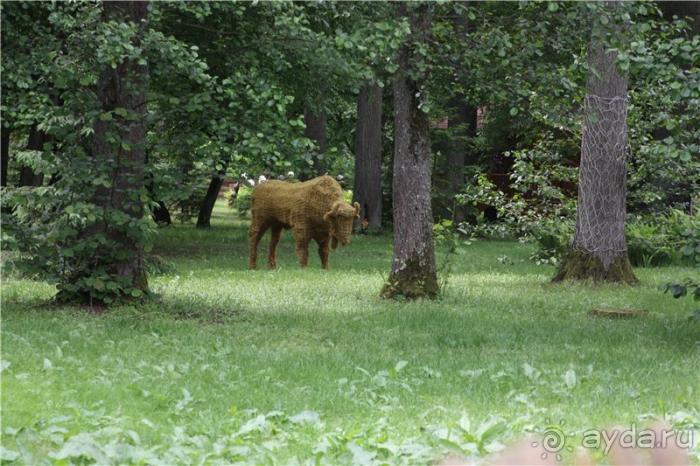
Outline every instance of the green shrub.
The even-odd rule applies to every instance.
[[[700,265],[700,214],[690,215],[672,208],[667,214],[663,215],[629,217],[626,226],[626,233],[628,252],[632,265],[638,267],[646,267],[670,265]],[[563,217],[558,219],[542,219],[536,223],[531,223],[525,239],[533,241],[538,249],[529,257],[538,264],[556,264],[566,251],[573,235],[574,229],[574,221]]]
[[[700,212],[690,215],[678,209],[672,209],[666,216],[665,229],[673,248],[674,262],[700,266]]]
[[[692,295],[695,301],[700,301],[700,282],[694,280],[690,278],[686,278],[683,282],[667,282],[663,288],[664,293],[669,293],[676,299],[683,297],[689,294]],[[694,310],[689,319],[700,323],[700,308]]]
[[[671,249],[668,244],[668,240],[662,232],[661,225],[654,219],[639,219],[627,223],[626,231],[628,254],[631,262],[633,266],[644,267],[668,265],[672,263],[672,258]]]
[[[637,217],[627,223],[627,242],[630,259],[633,265],[644,267],[677,264],[700,265],[700,214],[690,215],[680,210],[672,209],[667,214],[644,217]]]
[[[235,206],[239,215],[242,217],[247,215],[250,210],[251,206],[251,202],[252,188],[246,186],[242,186],[239,190],[238,194],[235,201]]]
[[[559,219],[545,220],[536,227],[531,229],[530,236],[537,246],[536,251],[531,254],[530,259],[539,264],[557,264],[561,258],[566,252],[573,236],[574,229],[574,225],[572,221],[564,218]]]
[[[179,196],[179,197],[175,203],[175,218],[182,223],[185,223],[197,218],[201,206],[202,200],[206,195],[207,189],[207,185],[203,183],[184,188],[186,192]]]
[[[225,200],[226,200],[227,207],[230,209],[234,209],[236,206],[236,201],[237,195],[233,195],[235,194],[230,190],[226,190],[223,195]]]

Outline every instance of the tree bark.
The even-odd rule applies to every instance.
[[[169,211],[167,207],[163,201],[158,201],[157,204],[158,204],[154,209],[152,215],[154,220],[158,225],[162,225],[164,226],[172,224],[172,220]]]
[[[361,229],[366,220],[368,230],[376,232],[381,230],[382,224],[382,201],[381,178],[382,148],[382,88],[375,84],[363,86],[358,96],[357,107],[357,121],[355,139],[355,172],[354,176],[353,201],[360,204],[360,218],[355,221],[355,229]]]
[[[30,128],[28,139],[27,150],[36,151],[43,151],[44,144],[47,140],[47,136],[44,132],[39,130],[35,122]],[[40,186],[43,182],[43,174],[36,174],[30,166],[21,166],[20,169],[19,182],[19,186]]]
[[[201,203],[198,216],[198,218],[196,225],[197,228],[211,228],[211,215],[219,193],[224,180],[222,176],[216,175],[211,180],[206,194]]]
[[[468,151],[467,138],[476,134],[476,107],[468,105],[466,97],[460,93],[452,98],[450,102],[451,111],[449,115],[449,140],[445,151],[446,155],[448,170],[447,180],[449,184],[449,192],[452,197],[452,215],[455,226],[465,221],[465,207],[457,204],[455,196],[464,191],[465,179],[464,170]],[[459,14],[453,18],[452,23],[455,33],[459,37],[466,37],[472,28],[469,23],[467,14]]]
[[[145,190],[145,142],[146,92],[148,84],[148,67],[128,59],[113,68],[108,65],[100,75],[97,93],[102,112],[108,112],[124,108],[132,117],[124,118],[115,112],[111,120],[97,119],[92,150],[96,169],[108,173],[111,178],[111,187],[96,190],[94,203],[103,208],[108,213],[123,213],[133,222],[140,221],[144,215],[144,206],[141,197]],[[111,216],[107,214],[97,229],[97,233],[104,232],[108,238],[116,242],[114,249],[107,250],[97,258],[103,267],[119,281],[139,290],[146,291],[148,287],[144,261],[143,238],[122,222],[115,222]],[[134,1],[123,2],[106,0],[103,4],[103,20],[124,19],[136,23],[140,30],[132,45],[139,47],[146,24],[148,2]],[[118,142],[110,141],[109,135],[116,135]]]
[[[304,135],[318,144],[319,151],[318,155],[322,157],[325,153],[327,149],[327,140],[326,136],[327,116],[325,111],[314,112],[308,108],[304,110],[304,121],[306,126]],[[326,169],[325,164],[319,157],[313,157],[313,170],[316,176],[324,175]]]
[[[628,152],[627,111],[627,76],[619,72],[615,65],[616,51],[606,52],[606,47],[595,31],[588,52],[588,63],[592,71],[588,78],[584,112],[584,123],[581,150],[576,226],[569,253],[564,259],[554,280],[576,279],[590,279],[598,281],[633,283],[637,282],[628,257],[625,237],[627,156]],[[615,33],[619,25],[610,30],[601,28],[600,33]]]
[[[0,186],[5,187],[7,186],[8,171],[9,159],[9,152],[11,129],[8,127],[2,126],[0,129],[1,133],[0,158],[1,175],[0,180]]]
[[[454,197],[464,191],[465,181],[465,177],[464,170],[467,157],[468,149],[466,142],[468,137],[474,135],[476,130],[476,107],[468,106],[465,100],[462,96],[457,99],[453,100],[454,112],[450,117],[449,122],[450,127],[455,127],[450,133],[450,140],[446,150],[446,154],[448,169],[448,179],[450,192],[453,197],[453,218],[455,225],[464,222],[465,218],[465,210],[464,206],[458,205]]]
[[[436,272],[432,230],[433,224],[431,205],[431,177],[432,159],[428,115],[419,108],[421,88],[419,71],[410,67],[417,62],[428,59],[416,53],[416,47],[425,45],[430,34],[432,5],[426,4],[416,6],[401,2],[396,5],[399,16],[407,17],[411,25],[411,34],[400,48],[397,55],[398,68],[393,82],[395,131],[394,138],[393,192],[394,248],[390,277],[382,290],[382,296],[390,298],[401,296],[409,299],[437,297],[439,289]]]
[[[163,201],[157,201],[157,205],[152,210],[151,215],[155,223],[161,226],[167,226],[172,224],[170,213],[166,205]],[[155,192],[155,184],[150,160],[148,152],[146,150],[144,164],[148,169],[146,175],[147,190],[150,198],[153,200],[157,199]]]
[[[686,17],[690,17],[692,21],[691,25],[691,34],[694,35],[700,34],[700,2],[694,1],[665,1],[663,2],[659,2],[659,7],[662,11],[666,19],[671,20],[675,15],[682,19]]]

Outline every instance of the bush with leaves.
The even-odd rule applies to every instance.
[[[462,247],[472,243],[468,240],[463,239],[469,233],[457,225],[456,229],[452,220],[444,219],[433,225],[433,236],[435,244],[443,253],[436,268],[439,279],[439,285],[442,294],[447,286],[454,262],[456,256],[463,252]]]
[[[669,282],[663,287],[664,293],[670,293],[676,300],[689,294],[692,295],[695,301],[700,301],[700,282],[689,278],[681,282]],[[689,319],[700,322],[700,309],[695,309]]]
[[[146,22],[137,21],[146,13],[143,9],[101,4],[3,4],[3,30],[19,42],[3,54],[3,70],[27,70],[33,94],[44,104],[25,108],[21,103],[22,91],[12,92],[3,101],[14,117],[36,122],[49,141],[35,157],[34,170],[52,181],[47,186],[6,189],[3,195],[3,234],[10,245],[17,248],[25,269],[45,277],[56,285],[59,299],[71,301],[109,303],[119,299],[139,298],[148,293],[143,254],[149,247],[154,225],[145,213],[149,200],[144,184],[143,131],[146,124],[145,106],[139,103],[146,95],[149,52]],[[25,40],[23,28],[33,29],[37,24],[35,41],[44,44],[39,50]],[[15,81],[21,78],[14,71],[3,78]],[[110,92],[114,86],[119,92]]]
[[[667,215],[630,215],[626,224],[626,233],[628,252],[632,265],[639,267],[660,266],[678,264],[696,266],[700,263],[700,215],[690,215],[678,210],[672,209]],[[533,240],[537,247],[535,251],[530,258],[539,264],[551,263],[556,264],[566,250],[573,233],[573,218],[562,217],[551,219],[544,218],[537,224],[530,227],[528,239]]]
[[[633,265],[646,267],[651,266],[677,264],[700,266],[700,214],[690,215],[678,209],[671,209],[668,213],[664,214],[641,216],[632,216],[627,223],[627,242],[630,259]]]
[[[240,217],[246,216],[250,210],[251,206],[251,198],[253,189],[247,186],[241,186],[235,201],[235,207]]]

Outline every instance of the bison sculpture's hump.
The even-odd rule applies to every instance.
[[[327,176],[321,176],[305,182],[290,182],[274,180],[268,181],[261,184],[256,187],[253,193],[253,198],[259,198],[267,196],[282,197],[286,195],[291,196],[307,196],[331,198],[335,200],[342,197],[342,189],[338,182],[331,177]]]
[[[284,218],[285,223],[290,223],[300,216],[315,218],[321,216],[331,208],[334,203],[342,199],[342,190],[338,182],[329,176],[322,176],[305,182],[267,181],[257,186],[252,195],[252,208],[264,216],[271,214],[275,216],[287,217],[287,215],[295,218]]]

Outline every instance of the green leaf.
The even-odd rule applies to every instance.
[[[408,363],[408,362],[404,360],[401,360],[397,362],[394,369],[397,373],[401,371]]]
[[[509,112],[511,116],[515,116],[519,113],[519,109],[516,107],[512,107]]]
[[[4,461],[12,462],[18,459],[20,456],[19,452],[13,451],[15,450],[10,450],[2,446],[0,446],[0,460]]]

